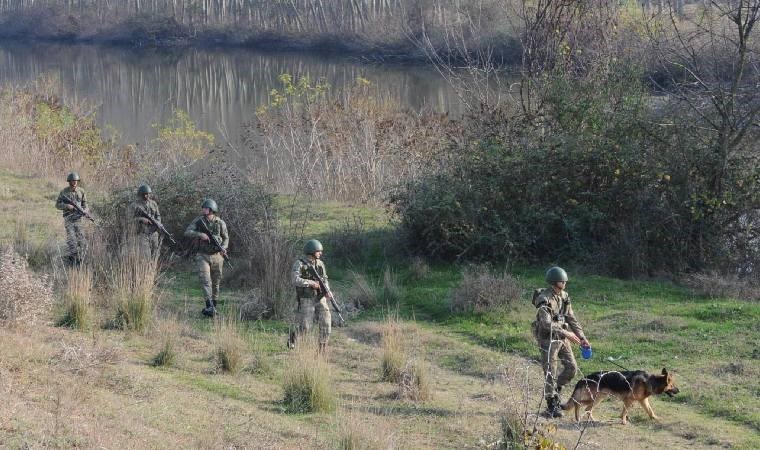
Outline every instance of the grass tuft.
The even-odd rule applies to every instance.
[[[64,310],[63,315],[56,325],[63,326],[84,330],[90,329],[94,321],[94,312],[92,306],[92,286],[93,278],[91,270],[85,267],[77,269],[66,270],[67,283],[64,298]]]
[[[119,328],[140,332],[144,331],[152,322],[154,309],[158,299],[157,283],[159,274],[157,260],[149,257],[141,252],[137,245],[131,245],[126,248],[123,253],[116,258],[110,277],[111,297],[115,310],[115,325]]]
[[[391,268],[386,266],[383,275],[383,300],[386,306],[397,305],[402,298],[403,292],[398,280],[397,276]]]
[[[355,307],[362,309],[368,309],[377,306],[378,298],[375,288],[370,284],[365,275],[352,271],[350,275],[352,279],[352,283],[347,294],[347,298]]]
[[[432,394],[429,367],[427,363],[421,359],[408,361],[402,372],[398,385],[398,397],[402,399],[406,399],[418,402],[430,400]]]
[[[451,307],[454,312],[474,312],[478,313],[499,310],[519,302],[522,297],[523,290],[519,280],[505,271],[500,274],[493,274],[487,264],[483,266],[474,266],[464,269],[461,283],[451,291]]]
[[[246,349],[246,344],[240,333],[238,322],[233,319],[220,319],[215,322],[215,344],[214,357],[217,369],[226,372],[233,374],[237,374],[245,367]]]
[[[283,384],[284,397],[283,402],[286,412],[295,413],[325,412],[335,409],[335,400],[331,382],[329,366],[323,357],[318,353],[316,343],[311,338],[304,338],[293,353],[285,373]]]
[[[393,383],[397,383],[401,380],[406,358],[406,355],[403,349],[402,334],[401,326],[397,316],[394,314],[387,317],[382,330],[381,378],[381,380]]]
[[[176,318],[171,318],[162,322],[158,329],[160,340],[160,347],[158,352],[151,360],[151,365],[158,367],[167,367],[175,365],[179,356],[179,351],[180,327]]]
[[[26,258],[18,254],[12,246],[6,246],[0,253],[0,319],[12,323],[22,323],[26,325],[33,324],[43,319],[54,302],[52,284],[46,275],[37,276],[29,267]]]

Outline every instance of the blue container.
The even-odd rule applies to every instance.
[[[591,348],[590,346],[588,347],[581,347],[581,354],[583,358],[583,359],[587,360],[591,358],[593,353]]]

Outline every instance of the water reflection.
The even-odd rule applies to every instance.
[[[458,100],[444,80],[431,69],[416,67],[391,67],[371,66],[318,56],[260,53],[239,49],[140,50],[82,45],[34,44],[5,44],[0,44],[0,84],[23,84],[45,73],[53,73],[61,79],[66,95],[78,101],[85,100],[96,106],[100,123],[112,125],[121,132],[123,142],[140,142],[152,136],[151,124],[166,120],[176,107],[188,111],[199,127],[220,136],[239,137],[242,125],[253,120],[256,107],[267,102],[268,92],[279,84],[277,78],[280,74],[307,75],[314,79],[323,77],[337,90],[361,76],[376,84],[380,92],[398,100],[407,107],[414,109],[428,107],[438,111],[459,112]]]

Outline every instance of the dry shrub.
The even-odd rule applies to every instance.
[[[518,279],[512,276],[505,271],[498,275],[491,272],[488,266],[471,266],[464,269],[462,280],[458,286],[451,291],[451,307],[454,312],[486,312],[505,308],[520,301],[523,291],[522,287]]]
[[[30,234],[29,218],[23,218],[15,223],[16,225],[13,246],[18,253],[25,257],[30,267],[34,270],[42,270],[50,267],[55,259],[59,252],[58,244],[53,237],[42,240],[36,240]]]
[[[226,319],[223,318],[216,321],[214,327],[214,340],[215,344],[214,355],[216,369],[233,374],[238,374],[245,367],[246,349],[246,343],[241,335],[239,328],[239,324],[234,318]],[[234,314],[229,317],[235,317]]]
[[[111,300],[115,309],[115,325],[120,328],[141,332],[151,324],[155,307],[159,299],[157,284],[159,276],[158,261],[142,252],[137,244],[133,242],[128,242],[123,250],[112,262],[110,277]]]
[[[327,362],[317,350],[317,345],[313,338],[304,337],[292,353],[285,371],[283,383],[284,398],[283,402],[285,410],[290,413],[303,413],[332,411],[335,406],[335,395],[333,391],[329,367]]]
[[[257,340],[253,345],[252,350],[252,361],[249,368],[252,373],[264,375],[272,373],[274,368],[273,361],[265,346],[262,342]]]
[[[383,300],[386,306],[396,305],[400,301],[403,294],[397,276],[393,270],[386,266],[383,276]]]
[[[715,272],[703,273],[692,274],[688,276],[683,280],[683,284],[690,288],[696,294],[706,296],[713,298],[732,298],[752,300],[760,300],[760,283],[755,279],[741,279],[735,275],[722,275]]]
[[[376,306],[378,302],[377,293],[374,287],[370,284],[365,275],[356,272],[350,271],[351,285],[346,294],[347,300],[356,307],[360,309],[367,309]]]
[[[411,262],[409,266],[409,272],[413,280],[422,280],[428,276],[430,272],[430,267],[424,259],[420,257],[414,257]]]
[[[253,258],[252,265],[256,281],[260,290],[262,300],[269,312],[268,317],[277,318],[287,318],[292,311],[294,302],[294,292],[291,286],[290,269],[297,256],[294,242],[283,234],[275,230],[259,234],[259,242],[256,253]]]
[[[93,276],[92,272],[87,266],[79,268],[73,268],[66,271],[66,286],[64,294],[64,310],[62,318],[58,322],[58,326],[65,326],[84,330],[88,329],[92,326],[94,319],[94,312],[92,306],[92,290]]]
[[[160,347],[158,352],[151,360],[152,366],[173,366],[176,362],[179,356],[181,327],[176,318],[177,317],[170,317],[162,322],[158,327],[158,335],[160,338]]]
[[[396,383],[401,380],[406,358],[406,353],[404,352],[403,335],[398,317],[394,314],[389,314],[386,318],[382,331],[381,377],[381,380]]]
[[[53,358],[53,362],[71,372],[77,374],[82,374],[101,369],[104,365],[110,365],[114,364],[122,359],[122,354],[118,347],[104,345],[101,341],[95,340],[90,344],[82,340],[74,343],[60,342],[60,351]]]
[[[3,247],[0,257],[0,319],[12,323],[22,323],[29,325],[41,321],[54,303],[52,284],[47,275],[37,275],[32,272],[25,258],[18,254],[12,246]]]
[[[388,430],[377,429],[378,423],[368,423],[360,420],[358,416],[352,414],[347,417],[341,417],[339,416],[335,418],[336,438],[334,445],[338,450],[382,450],[396,447],[391,440],[393,433]]]
[[[426,401],[430,399],[432,394],[429,366],[422,358],[408,361],[403,370],[398,385],[398,398],[414,401]]]
[[[255,321],[271,315],[271,311],[268,305],[263,300],[259,290],[255,289],[248,292],[241,303],[239,309],[239,316],[240,320],[244,320]]]

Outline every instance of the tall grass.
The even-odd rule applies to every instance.
[[[409,360],[403,370],[398,385],[398,397],[402,399],[408,399],[416,402],[429,400],[432,395],[432,390],[429,365],[421,358],[417,359]]]
[[[111,301],[115,312],[115,325],[119,328],[142,332],[151,324],[155,307],[159,299],[159,292],[157,285],[159,276],[158,261],[143,253],[136,242],[129,242],[124,245],[121,253],[113,259],[110,274]]]
[[[368,309],[377,306],[378,302],[378,296],[375,287],[370,284],[366,276],[358,272],[350,271],[351,285],[346,294],[346,299],[359,309]]]
[[[472,266],[464,269],[461,283],[451,291],[451,307],[454,312],[484,312],[502,309],[519,302],[523,294],[523,289],[519,280],[505,271],[501,273],[493,273],[488,265]]]
[[[260,288],[261,297],[270,315],[275,318],[285,318],[291,313],[292,309],[294,294],[290,279],[290,269],[297,255],[293,241],[277,230],[270,230],[259,235],[259,244],[252,265],[254,276]]]
[[[381,376],[381,380],[393,383],[397,383],[401,380],[406,360],[406,355],[404,348],[401,325],[396,314],[389,314],[386,319],[382,329],[382,343],[380,363]]]
[[[151,360],[152,366],[172,366],[177,362],[180,349],[180,325],[175,317],[170,317],[166,319],[157,327],[160,345],[157,353]]]
[[[283,383],[284,398],[283,403],[286,411],[292,413],[303,413],[332,411],[335,407],[335,395],[333,391],[328,363],[323,356],[319,354],[317,344],[312,338],[304,337],[296,348],[291,354],[285,372]]]
[[[229,318],[221,318],[216,320],[214,326],[214,358],[217,369],[226,372],[233,374],[237,374],[245,367],[246,351],[246,344],[240,333],[239,324],[234,314],[230,314]]]
[[[66,285],[64,293],[64,309],[63,314],[58,323],[59,326],[66,326],[82,330],[86,330],[92,327],[95,317],[92,301],[93,275],[91,270],[86,265],[79,268],[74,268],[66,270]]]

